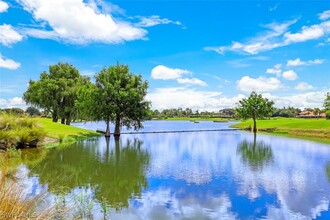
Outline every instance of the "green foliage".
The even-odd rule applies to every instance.
[[[281,109],[275,109],[273,115],[272,113],[272,117],[290,117],[290,118],[299,116],[299,113],[302,111],[298,108],[296,108],[288,106],[287,108],[285,107]]]
[[[322,106],[324,106],[327,119],[330,119],[330,93],[329,91],[326,95],[326,97],[324,101],[324,105]]]
[[[94,200],[91,198],[90,197],[87,192],[81,191],[81,192],[77,194],[74,198],[75,205],[76,209],[76,217],[78,217],[80,219],[92,219],[92,212],[94,205]]]
[[[242,160],[250,165],[253,170],[257,170],[262,168],[264,166],[269,163],[273,161],[273,155],[272,151],[271,146],[261,141],[261,142],[256,141],[256,137],[255,137],[253,142],[250,142],[246,140],[244,140],[238,144],[237,151],[238,153],[242,155]]]
[[[45,159],[35,166],[27,166],[32,171],[28,174],[32,176],[37,175],[41,184],[47,184],[48,190],[56,195],[70,193],[74,189],[89,189],[93,198],[89,198],[101,203],[104,209],[107,207],[118,209],[129,206],[129,199],[141,196],[142,190],[147,187],[146,169],[149,165],[150,157],[149,152],[141,146],[143,143],[137,139],[121,143],[117,141],[112,147],[108,141],[107,143],[105,155],[101,160],[97,150],[101,144],[94,141],[78,142],[66,148],[54,148],[50,149]],[[89,207],[92,206],[85,201],[87,194],[75,199],[77,207]]]
[[[18,116],[24,115],[24,110],[23,110],[19,108],[6,108],[2,110],[4,112],[8,114],[16,115],[20,115]]]
[[[39,141],[43,140],[45,136],[45,132],[42,128],[38,127],[37,123],[33,120],[29,118],[18,118],[12,115],[4,114],[0,114],[0,148],[20,147],[35,146],[37,145]]]
[[[274,103],[273,101],[269,101],[267,98],[263,98],[261,94],[257,94],[256,92],[252,92],[250,96],[246,99],[243,99],[239,101],[239,105],[236,109],[236,115],[240,118],[244,119],[252,118],[254,122],[253,127],[253,131],[255,132],[257,131],[256,124],[256,120],[258,119],[262,119],[266,117],[270,117],[275,109],[273,107]]]
[[[70,139],[75,140],[80,139],[84,139],[86,138],[100,136],[100,134],[93,131],[87,130],[80,128],[72,126],[65,125],[58,123],[53,123],[51,119],[45,118],[34,118],[33,120],[37,122],[46,132],[48,137],[66,142]]]
[[[129,128],[139,129],[142,128],[142,121],[149,115],[150,103],[144,100],[147,92],[148,83],[142,80],[142,76],[130,73],[127,65],[117,65],[104,68],[95,76],[95,84],[88,83],[78,91],[78,100],[76,104],[80,110],[81,114],[92,120],[102,120],[106,122],[107,126],[107,136],[110,135],[109,126],[109,122],[114,122],[116,126],[115,133],[119,135],[121,126],[125,126]]]
[[[90,80],[81,76],[76,68],[71,65],[67,63],[57,63],[59,64],[49,66],[49,73],[45,72],[41,73],[39,80],[37,81],[30,80],[28,90],[25,92],[23,97],[26,102],[31,104],[37,107],[42,108],[51,113],[54,123],[61,117],[62,123],[70,124],[73,118],[75,118],[77,112],[75,106],[75,102],[77,94],[77,91],[82,84],[86,83]]]
[[[330,120],[321,119],[317,120],[313,119],[295,118],[272,118],[269,120],[258,120],[258,126],[259,130],[275,132],[277,134],[281,133],[282,134],[286,134],[290,136],[307,138],[307,139],[330,143]],[[247,120],[234,125],[232,127],[245,129],[250,126],[253,122],[253,120]]]
[[[193,113],[192,109],[189,108],[183,109],[180,107],[176,109],[174,108],[168,109],[164,109],[161,111],[157,110],[152,111],[152,118],[160,119],[171,118],[205,118],[203,119],[212,118],[235,118],[235,110],[229,108],[220,110],[219,112],[209,111],[203,111],[201,112],[197,111]]]
[[[31,106],[27,108],[25,112],[27,114],[30,116],[39,116],[41,114],[39,110],[40,109],[38,109],[35,107]]]

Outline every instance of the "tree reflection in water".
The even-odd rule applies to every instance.
[[[252,169],[255,170],[261,169],[266,165],[272,162],[273,160],[273,155],[271,147],[271,145],[267,144],[262,141],[257,142],[256,138],[256,134],[254,134],[254,140],[253,142],[249,142],[246,140],[244,140],[238,144],[237,151],[242,157],[243,162],[249,164]]]
[[[44,160],[34,167],[29,167],[31,171],[30,175],[37,175],[41,184],[47,184],[49,191],[55,194],[67,194],[78,188],[90,188],[96,200],[101,201],[105,201],[112,207],[118,209],[128,206],[129,199],[133,197],[139,197],[143,189],[147,187],[146,170],[149,164],[150,157],[148,152],[141,147],[142,143],[139,139],[129,140],[123,145],[119,140],[115,141],[115,147],[110,147],[109,138],[106,142],[106,149],[105,153],[101,153],[98,148],[98,141],[91,141],[79,143],[73,145],[62,149],[53,149],[49,152]]]
[[[326,171],[329,182],[330,182],[330,162],[328,162],[326,167]]]

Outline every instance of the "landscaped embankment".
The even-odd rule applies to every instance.
[[[0,114],[0,149],[17,148],[22,148],[35,147],[45,142],[52,142],[73,141],[83,139],[90,137],[98,136],[101,135],[93,131],[83,129],[57,123],[52,122],[52,120],[47,118],[36,118],[24,117],[15,115],[7,114]]]
[[[67,140],[71,141],[83,139],[91,137],[100,136],[100,134],[94,131],[84,129],[75,127],[73,126],[56,123],[52,122],[52,120],[48,118],[35,118],[37,124],[45,130],[46,134],[46,143],[48,139],[49,140],[55,140],[60,141]]]
[[[289,118],[272,118],[268,120],[257,120],[257,127],[258,131],[270,132],[272,133],[291,136],[296,137],[300,137],[330,143],[330,120],[322,119],[311,119]],[[233,125],[230,127],[245,129],[247,129],[253,126],[253,120],[247,120]]]

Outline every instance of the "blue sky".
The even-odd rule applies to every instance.
[[[251,91],[256,91],[275,101],[277,107],[292,106],[301,108],[322,106],[325,93],[330,91],[330,1],[324,1],[225,1],[151,0],[143,1],[123,0],[119,1],[91,0],[18,0],[0,1],[0,108],[11,107],[27,107],[21,97],[25,90],[30,79],[37,80],[42,71],[47,71],[49,66],[61,62],[68,62],[80,70],[81,74],[92,76],[104,66],[112,65],[118,62],[129,65],[131,72],[142,75],[144,79],[149,81],[148,99],[152,101],[154,109],[185,107],[203,110],[217,110],[233,106],[242,98],[248,96]]]

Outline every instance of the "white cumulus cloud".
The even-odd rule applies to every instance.
[[[293,107],[302,109],[307,108],[313,108],[317,107],[322,108],[326,92],[322,91],[324,92],[309,92],[292,95],[286,96],[278,96],[272,95],[268,93],[264,93],[263,96],[268,98],[274,101],[276,107],[281,108],[285,106],[291,106]]]
[[[182,84],[197,85],[202,86],[207,86],[207,83],[199,79],[195,78],[178,78],[177,81],[180,84]]]
[[[297,58],[293,60],[288,60],[287,64],[285,65],[290,66],[298,66],[303,65],[306,63],[300,60],[302,59],[298,58]]]
[[[14,70],[20,67],[21,64],[20,63],[10,59],[8,59],[4,57],[0,54],[0,68],[4,68],[12,70]]]
[[[24,110],[28,107],[27,106],[23,99],[20,97],[13,97],[15,98],[4,99],[0,98],[0,108],[20,108]]]
[[[0,1],[0,13],[5,12],[6,12],[9,7],[7,3],[3,1]]]
[[[319,39],[323,37],[327,37],[330,33],[330,21],[324,20],[328,18],[328,11],[325,12],[318,16],[324,18],[324,19],[321,23],[315,24],[308,26],[303,26],[299,32],[293,33],[288,28],[293,24],[297,22],[297,20],[294,20],[281,23],[272,23],[263,26],[269,30],[257,34],[256,36],[249,39],[243,42],[239,42],[233,41],[231,45],[214,47],[205,47],[204,49],[208,51],[214,51],[218,53],[223,55],[226,51],[230,51],[238,53],[251,54],[253,55],[262,52],[271,50],[280,47],[286,46],[294,43],[303,42],[310,40],[314,40]]]
[[[278,76],[280,76],[282,72],[281,68],[282,66],[281,64],[277,64],[272,68],[268,68],[266,71],[266,73],[270,74],[274,74]]]
[[[318,14],[320,20],[328,20],[326,19],[330,18],[330,10],[327,10],[323,12]]]
[[[296,90],[301,90],[301,91],[314,89],[315,88],[311,85],[305,82],[302,82],[298,83],[295,87]]]
[[[24,9],[31,13],[36,21],[45,22],[53,29],[49,31],[37,29],[23,29],[24,33],[31,36],[45,38],[48,36],[52,39],[60,39],[67,42],[77,44],[82,44],[95,42],[110,43],[119,43],[139,39],[143,39],[148,32],[142,28],[136,27],[129,23],[115,20],[112,16],[96,9],[81,0],[50,0],[46,1],[42,0],[19,0],[18,2],[24,6]]]
[[[153,15],[149,17],[138,16],[138,18],[141,20],[138,24],[137,22],[137,26],[142,27],[148,27],[155,26],[161,24],[173,24],[181,26],[182,25],[181,22],[177,21],[173,21],[169,19],[165,18],[159,18],[161,17],[157,15]]]
[[[244,77],[237,81],[237,88],[242,91],[245,92],[253,92],[251,91],[262,92],[273,91],[278,90],[283,87],[280,81],[277,79],[273,77],[269,78],[263,77],[261,76],[257,78],[251,78],[248,76],[244,76]]]
[[[227,51],[239,52],[243,53],[252,54],[257,54],[261,52],[270,50],[279,47],[284,46],[286,43],[279,39],[278,38],[284,34],[288,30],[289,26],[297,22],[297,20],[293,20],[282,23],[271,23],[263,26],[269,30],[259,34],[246,42],[243,43],[235,42],[228,46],[212,47],[205,47],[204,49],[208,51],[214,51],[218,53],[223,54]]]
[[[317,59],[313,60],[310,60],[306,63],[311,64],[320,64],[324,63],[324,60],[322,59]]]
[[[162,110],[162,109],[177,108],[181,107],[184,108],[190,108],[194,110],[217,111],[224,108],[230,108],[235,107],[235,104],[240,100],[246,96],[240,94],[236,96],[232,97],[225,97],[220,95],[223,93],[219,92],[198,90],[189,88],[178,87],[176,88],[159,88],[154,91],[149,92],[146,98],[152,102],[152,108]]]
[[[291,32],[288,32],[284,34],[285,42],[288,44],[300,42],[304,42],[304,41],[317,39],[326,35],[330,33],[330,21],[326,21],[319,24],[317,24],[310,26],[303,26],[301,31],[300,32],[291,34]]]
[[[2,24],[4,25],[0,25],[0,43],[6,46],[11,46],[11,45],[16,43],[22,40],[23,38],[23,36],[16,31],[14,30],[12,26],[7,24]]]
[[[287,80],[296,80],[298,77],[295,71],[291,70],[290,70],[283,72],[282,76]]]
[[[185,69],[171,68],[167,67],[163,65],[159,65],[155,67],[154,67],[151,72],[151,77],[154,79],[159,79],[166,80],[173,79],[177,79],[183,76],[184,75],[189,75],[193,74],[189,71]]]
[[[182,77],[186,75],[190,75],[194,74],[190,71],[185,69],[173,68],[167,67],[163,65],[159,65],[155,67],[154,67],[151,72],[151,76],[153,79],[168,80],[173,80],[175,79],[179,84],[194,85],[203,86],[207,86],[207,83],[199,79],[195,78],[192,78]]]
[[[296,66],[309,65],[313,65],[320,64],[324,63],[324,60],[322,59],[317,59],[313,60],[303,61],[299,58],[297,58],[293,60],[288,60],[286,65],[289,66]]]

